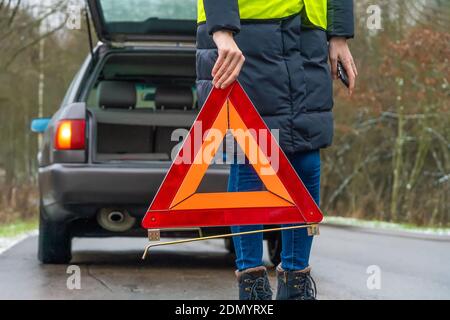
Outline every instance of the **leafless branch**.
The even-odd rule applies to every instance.
[[[8,23],[9,28],[12,24],[14,20],[14,19],[16,16],[20,7],[21,1],[23,0],[18,0],[13,10],[9,20]]]
[[[353,171],[352,173],[345,178],[339,186],[333,193],[328,200],[327,205],[328,206],[330,206],[335,200],[345,189],[362,168],[368,164],[378,160],[380,158],[379,154],[378,154],[381,149],[382,148],[376,148],[372,153],[367,156],[365,160],[358,165]]]
[[[2,67],[0,67],[0,70],[5,70],[14,62],[16,58],[22,54],[25,50],[35,45],[41,41],[43,39],[55,33],[60,30],[65,26],[65,22],[64,22],[57,27],[33,40],[18,48],[8,61],[4,63]]]

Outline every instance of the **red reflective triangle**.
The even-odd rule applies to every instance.
[[[297,223],[320,223],[324,217],[321,212],[255,108],[239,83],[235,82],[225,90],[213,89],[193,125],[146,214],[141,225],[147,229],[215,226],[292,224]],[[278,166],[275,170],[269,160],[268,148],[260,148],[262,138],[258,135],[248,135],[244,144],[237,134],[234,136],[249,159],[256,147],[258,154],[257,161],[252,163],[268,191],[242,192],[196,193],[196,191],[207,169],[218,149],[228,129],[263,131],[267,133],[264,137],[268,146],[272,146],[271,154],[278,153]],[[202,143],[196,143],[194,137],[200,135]],[[259,174],[259,169],[264,168],[267,174]],[[188,163],[182,159],[194,159]]]

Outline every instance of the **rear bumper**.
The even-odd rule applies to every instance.
[[[81,165],[71,164],[54,164],[39,169],[39,181],[42,204],[48,218],[57,221],[75,220],[81,218],[91,218],[96,215],[99,209],[106,207],[114,207],[126,209],[133,217],[142,218],[164,178],[171,163],[167,162],[135,166],[117,164],[113,165],[105,164],[85,164]],[[229,170],[225,167],[210,168],[201,185],[201,191],[222,191],[226,189]]]

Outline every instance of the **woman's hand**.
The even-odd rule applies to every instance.
[[[341,61],[348,75],[349,81],[349,94],[352,95],[354,91],[356,83],[356,77],[358,76],[358,72],[353,58],[347,43],[347,39],[343,37],[334,37],[330,39],[329,48],[329,54],[332,72],[332,75],[334,80],[338,79],[338,73],[337,68],[338,61]]]
[[[242,53],[234,40],[233,34],[231,31],[221,30],[213,33],[213,39],[218,49],[218,58],[212,71],[213,81],[213,85],[217,88],[223,89],[227,87],[238,78],[240,72],[244,63],[245,59]]]

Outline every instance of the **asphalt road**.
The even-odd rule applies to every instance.
[[[57,265],[41,265],[36,258],[37,237],[29,237],[0,256],[0,299],[235,299],[237,290],[234,275],[233,257],[225,251],[222,240],[193,243],[152,249],[149,260],[144,262],[139,260],[145,243],[146,239],[75,239],[73,265],[79,266],[81,271],[81,290],[68,290],[67,285],[67,266]],[[450,299],[450,241],[444,241],[419,239],[395,235],[379,234],[356,229],[322,226],[320,236],[315,240],[312,257],[313,275],[318,285],[319,299]],[[367,286],[367,268],[372,265],[379,266],[381,288],[369,290]],[[272,287],[276,288],[273,266],[266,262],[270,268]]]

